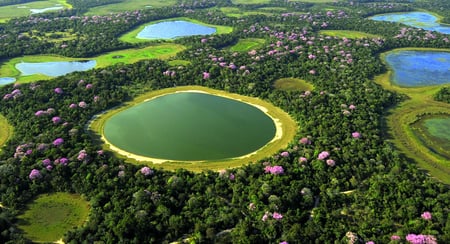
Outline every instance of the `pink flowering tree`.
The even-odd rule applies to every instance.
[[[153,174],[153,169],[152,171],[149,167],[145,166],[140,169],[141,174],[144,174],[142,175],[147,176]]]
[[[52,144],[55,146],[59,146],[63,144],[64,143],[64,139],[60,138],[58,138],[54,140]]]
[[[269,173],[275,175],[279,175],[284,173],[284,170],[282,166],[275,165],[277,166],[266,166],[264,169],[265,173]]]
[[[29,175],[29,179],[32,180],[34,180],[42,177],[42,176],[39,170],[35,169],[32,169]]]
[[[431,220],[432,218],[432,216],[430,212],[426,211],[427,212],[423,212],[421,215],[421,218],[425,220]]]
[[[318,158],[320,160],[324,160],[330,156],[328,155],[330,155],[328,151],[321,151],[323,152],[319,153]]]

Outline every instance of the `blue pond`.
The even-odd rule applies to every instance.
[[[142,31],[138,33],[137,38],[144,39],[173,39],[179,37],[191,36],[196,35],[209,35],[215,33],[217,29],[210,27],[201,25],[186,21],[166,21],[146,26]]]
[[[16,79],[11,77],[0,77],[0,86],[12,83],[16,81]]]
[[[396,84],[403,87],[415,87],[435,85],[450,83],[450,52],[428,51],[421,51],[404,50],[398,51],[389,52],[386,56],[386,61],[392,69],[394,71],[391,80]]]
[[[415,27],[420,28],[427,30],[435,31],[446,34],[450,34],[450,25],[442,25],[437,22],[438,18],[431,14],[423,12],[410,12],[406,13],[394,13],[378,15],[369,18],[378,21],[398,22]]]
[[[36,14],[43,13],[49,11],[60,10],[64,8],[61,6],[54,6],[56,7],[51,7],[40,9],[30,9],[31,13],[32,14]]]
[[[70,61],[52,62],[30,63],[23,62],[19,63],[14,66],[22,73],[20,74],[24,76],[36,74],[41,74],[53,77],[60,76],[73,72],[78,71],[85,71],[95,67],[97,61],[93,60],[88,60],[86,61]]]

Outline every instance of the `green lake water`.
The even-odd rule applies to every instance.
[[[257,150],[272,140],[275,136],[276,128],[272,119],[259,109],[246,103],[218,96],[195,92],[179,92],[158,97],[137,105],[118,113],[107,120],[104,126],[104,134],[107,140],[116,147],[131,153],[143,156],[162,159],[185,161],[218,160],[242,156]]]
[[[449,144],[450,142],[450,117],[446,118],[438,118],[428,119],[424,121],[425,126],[430,134],[435,137],[445,140],[447,140]]]
[[[441,156],[450,159],[450,117],[436,117],[426,118],[421,120],[416,124],[412,126],[416,134],[425,145],[430,149]]]

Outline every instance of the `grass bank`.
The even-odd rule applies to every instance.
[[[106,53],[95,57],[89,58],[89,60],[96,60],[97,64],[94,68],[100,68],[105,67],[119,63],[130,64],[135,63],[141,60],[150,59],[168,59],[174,56],[179,52],[185,49],[185,47],[181,45],[172,43],[166,43],[162,44],[151,45],[140,49],[128,49]],[[40,74],[25,76],[20,76],[20,71],[16,69],[15,64],[22,62],[47,62],[70,61],[75,61],[86,60],[86,58],[70,58],[53,55],[35,55],[29,56],[14,58],[1,65],[0,67],[0,73],[5,77],[15,77],[17,82],[23,83],[54,78]]]
[[[397,106],[388,110],[387,113],[386,123],[389,135],[391,140],[397,148],[409,158],[417,162],[420,167],[428,171],[434,177],[447,184],[450,184],[450,160],[436,152],[430,145],[425,145],[413,128],[412,125],[425,116],[428,118],[433,117],[450,116],[450,104],[436,101],[432,97],[441,88],[447,85],[407,88],[400,87],[392,83],[390,78],[393,71],[390,70],[386,73],[375,77],[375,82],[379,84],[385,89],[404,94],[409,98]],[[409,48],[401,50],[433,50],[446,51],[437,49],[413,49]],[[384,60],[385,53],[380,56]]]
[[[9,124],[6,118],[1,115],[0,116],[0,153],[2,152],[1,148],[8,140],[12,135],[13,131],[13,129]]]
[[[190,22],[201,25],[207,26],[209,27],[216,28],[216,32],[211,35],[220,34],[227,34],[232,32],[233,31],[233,27],[228,26],[212,25],[201,22],[200,21],[188,18],[180,17],[181,18],[176,18],[164,19],[156,21],[149,22],[141,25],[134,29],[129,32],[126,33],[119,38],[120,41],[131,43],[140,43],[153,42],[159,39],[142,39],[136,38],[136,37],[140,31],[141,32],[146,26],[162,22],[171,21],[179,21],[181,20]],[[172,39],[166,39],[170,41]]]
[[[18,218],[18,227],[24,232],[25,236],[34,242],[54,242],[62,238],[65,233],[74,227],[82,225],[87,220],[90,208],[89,204],[78,195],[60,192],[58,193],[40,195],[32,202],[27,205],[27,209]]]
[[[289,143],[293,140],[298,127],[296,122],[285,112],[279,108],[269,103],[259,99],[226,92],[199,86],[182,86],[184,87],[169,88],[150,92],[136,98],[134,100],[119,107],[106,112],[94,118],[89,126],[90,132],[96,138],[100,137],[104,138],[103,133],[103,126],[107,120],[117,113],[150,99],[160,96],[176,92],[192,90],[206,92],[210,94],[221,96],[245,102],[258,107],[274,120],[277,128],[276,134],[274,139],[262,148],[255,152],[245,156],[226,160],[214,161],[177,162],[160,159],[155,159],[143,157],[129,153],[118,150],[114,146],[107,143],[103,144],[103,148],[112,152],[117,156],[123,158],[132,163],[139,164],[146,164],[155,167],[159,167],[170,170],[175,170],[179,168],[184,168],[195,172],[199,172],[205,170],[217,170],[229,168],[235,168],[271,156],[280,150],[287,147]],[[103,143],[101,140],[99,143]]]

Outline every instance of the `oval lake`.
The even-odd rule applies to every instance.
[[[15,67],[22,73],[20,74],[24,76],[36,74],[42,74],[53,77],[60,76],[73,72],[78,71],[85,71],[93,68],[97,65],[95,60],[88,60],[86,61],[72,61],[50,62],[46,62],[32,63],[24,62],[18,63]]]
[[[450,52],[428,51],[401,50],[387,53],[385,57],[386,61],[393,71],[391,79],[394,83],[402,87],[415,87],[435,85],[450,83]]]
[[[404,24],[423,29],[428,30],[440,32],[446,34],[450,34],[450,26],[446,25],[442,25],[437,22],[438,18],[431,14],[424,12],[409,12],[405,13],[393,13],[376,15],[369,18],[378,21],[383,21],[403,23]]]
[[[258,150],[273,139],[277,130],[273,120],[261,110],[256,107],[246,103],[224,97],[197,92],[178,92],[157,97],[115,114],[104,123],[103,133],[108,142],[124,151],[142,156],[160,159],[183,161],[219,160],[243,156]]]
[[[197,35],[208,35],[212,34],[216,32],[216,28],[206,26],[186,21],[165,21],[146,26],[143,30],[138,33],[137,38],[144,39],[174,39],[180,37],[190,36]]]

